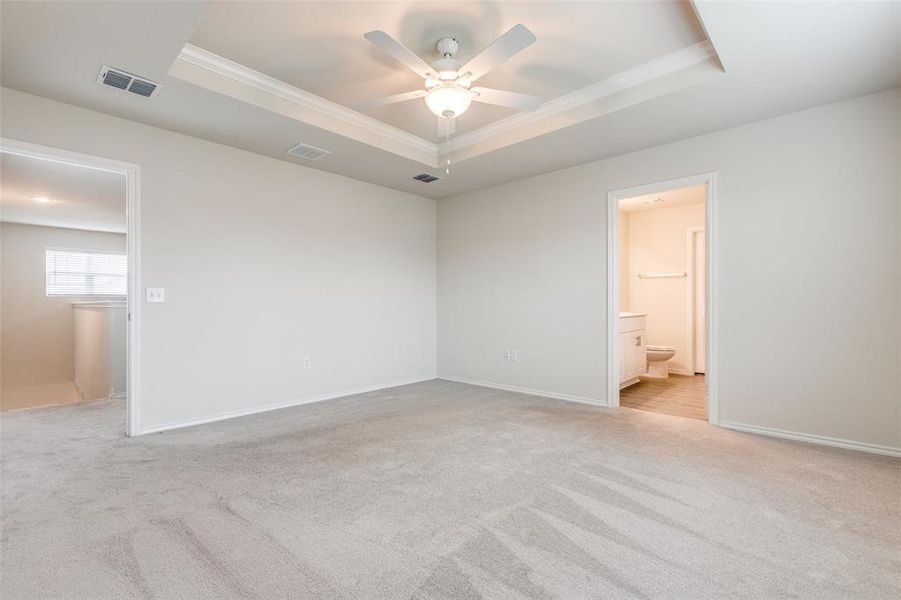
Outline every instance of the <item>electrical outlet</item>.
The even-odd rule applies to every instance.
[[[510,360],[513,361],[517,361],[518,359],[518,354],[517,350],[511,350],[510,353]]]
[[[305,356],[303,359],[303,368],[306,369],[310,369],[311,367],[311,361],[310,357]]]
[[[504,360],[507,361],[511,360],[511,356],[510,349],[505,348],[503,356],[504,356]]]

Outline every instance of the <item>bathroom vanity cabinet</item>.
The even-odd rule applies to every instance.
[[[638,382],[640,375],[645,373],[647,369],[646,346],[646,315],[634,313],[620,313],[619,322],[619,363],[620,389]]]

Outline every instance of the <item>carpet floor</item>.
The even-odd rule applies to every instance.
[[[2,596],[10,600],[46,599],[419,598],[563,598],[743,598],[893,599],[901,597],[901,460],[771,439],[717,429],[700,421],[626,409],[609,410],[437,380],[198,427],[125,439],[123,405],[109,401],[6,413],[2,417]]]

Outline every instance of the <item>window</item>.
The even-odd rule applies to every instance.
[[[104,253],[82,250],[45,249],[46,265],[46,296],[125,296],[127,292],[127,258],[125,254]]]

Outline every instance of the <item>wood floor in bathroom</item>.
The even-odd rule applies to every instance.
[[[707,420],[704,381],[704,375],[685,376],[671,374],[668,379],[651,381],[652,380],[641,381],[620,391],[620,405],[624,407],[682,417]]]

